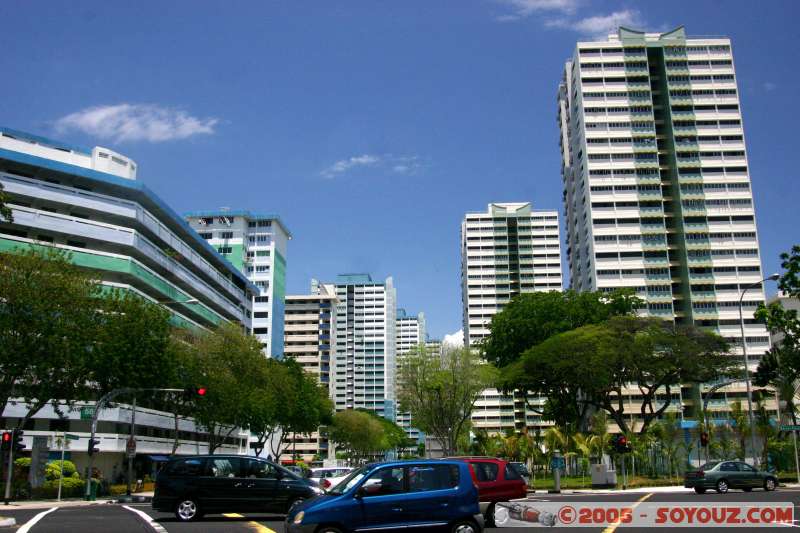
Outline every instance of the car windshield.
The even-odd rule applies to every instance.
[[[708,470],[712,470],[715,466],[719,464],[719,462],[717,461],[713,461],[704,464],[698,469],[704,471]]]
[[[524,463],[514,462],[515,463],[510,463],[510,464],[515,471],[521,475],[526,476],[524,475],[529,475],[529,472],[527,467]]]
[[[328,494],[339,495],[349,490],[354,486],[368,473],[369,469],[367,467],[363,467],[352,472],[337,485],[328,491]]]

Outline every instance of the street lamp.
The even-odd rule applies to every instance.
[[[751,448],[753,455],[753,463],[756,468],[759,464],[756,448],[752,402],[752,396],[749,369],[749,364],[744,324],[743,309],[743,298],[748,290],[757,286],[761,286],[765,281],[775,281],[779,279],[780,275],[776,273],[760,281],[747,286],[741,293],[739,300],[739,309],[740,321],[741,339],[744,362],[744,371],[747,396],[748,412],[748,416],[750,427],[750,434]]]

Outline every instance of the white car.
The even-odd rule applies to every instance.
[[[311,471],[310,479],[318,484],[322,489],[327,490],[335,486],[347,476],[352,470],[351,468],[341,467],[332,467],[328,468],[313,468]]]

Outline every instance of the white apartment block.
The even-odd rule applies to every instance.
[[[530,203],[491,203],[486,212],[466,214],[461,227],[461,268],[464,339],[467,346],[473,347],[489,334],[488,326],[492,317],[518,294],[544,291],[562,291],[562,282],[558,212],[533,210]],[[497,390],[489,389],[478,400],[472,417],[473,427],[493,432],[503,432],[526,425],[540,425],[542,420],[534,412],[526,408],[523,399],[501,394]]]
[[[284,357],[293,359],[301,365],[304,371],[316,376],[322,386],[330,391],[330,378],[331,356],[335,349],[336,323],[335,307],[338,302],[335,287],[331,285],[325,285],[314,282],[311,294],[286,296],[284,339]],[[317,455],[321,459],[328,458],[328,439],[318,431],[308,435],[292,435],[288,438],[289,449],[282,459],[291,459],[293,453],[310,463]]]
[[[284,337],[284,310],[287,244],[292,236],[278,216],[225,209],[220,210],[192,212],[185,215],[187,221],[195,231],[259,288],[259,293],[252,298],[252,333],[260,340],[265,355],[269,357],[282,358]]]
[[[409,315],[404,308],[397,309],[396,328],[396,352],[398,361],[397,366],[401,367],[403,356],[416,347],[420,345],[425,345],[426,339],[426,326],[424,313],[421,312],[417,315]],[[405,431],[409,439],[419,440],[425,438],[421,434],[418,429],[412,427],[410,413],[404,412],[398,412],[396,421]]]
[[[752,314],[764,298],[760,255],[737,81],[729,38],[688,38],[682,27],[667,33],[643,33],[622,28],[606,40],[577,43],[573,58],[567,61],[558,93],[558,105],[567,250],[572,289],[583,291],[631,288],[646,301],[647,314],[710,328],[741,346],[738,299],[744,290],[745,338],[753,366],[770,345],[765,326],[756,323]]]
[[[369,274],[343,274],[338,276],[334,284],[338,302],[336,306],[336,328],[335,348],[332,352],[330,381],[333,385],[331,392],[337,410],[362,408],[371,410],[391,421],[396,421],[396,292],[391,276],[382,282],[373,281]]]

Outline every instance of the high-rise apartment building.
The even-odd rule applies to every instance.
[[[369,409],[392,421],[396,419],[396,293],[391,276],[382,282],[373,281],[369,274],[343,274],[338,276],[334,284],[338,302],[336,306],[336,336],[331,367],[332,398],[337,410],[361,408]]]
[[[761,265],[740,106],[730,41],[726,38],[687,38],[682,28],[663,34],[647,34],[622,28],[606,41],[578,43],[573,59],[567,62],[559,93],[559,116],[563,162],[564,200],[569,262],[573,288],[577,290],[608,290],[620,287],[632,287],[646,300],[648,313],[717,328],[723,336],[740,340],[738,312],[739,291],[762,279]],[[752,353],[762,353],[769,346],[766,329],[751,318],[756,306],[765,300],[762,289],[750,289],[744,304],[748,317],[745,336]]]
[[[336,332],[336,320],[335,307],[338,302],[334,286],[315,283],[311,294],[286,295],[284,342],[284,357],[296,360],[306,372],[318,377],[319,383],[330,392],[330,377],[331,355],[335,350]],[[316,455],[326,459],[328,450],[328,440],[317,431],[307,435],[291,435],[287,440],[289,448],[287,453],[297,455],[310,462]]]
[[[0,223],[0,250],[57,248],[69,252],[70,260],[95,272],[104,284],[135,293],[169,308],[174,323],[183,326],[206,328],[228,321],[241,322],[249,327],[251,300],[256,288],[251,282],[202,239],[163,201],[138,180],[136,163],[127,157],[102,147],[87,149],[13,130],[2,128],[0,132],[0,179],[13,215],[14,223]]]
[[[517,295],[524,293],[562,290],[562,279],[558,215],[557,211],[534,211],[530,203],[491,203],[486,212],[466,214],[461,227],[461,264],[464,341],[466,346],[473,346],[489,334],[488,326],[492,317]],[[522,398],[516,399],[490,388],[478,400],[472,419],[474,427],[493,432],[502,432],[523,425],[537,425],[542,423],[536,414],[526,407]]]
[[[646,301],[647,314],[712,328],[737,343],[742,342],[739,326],[739,297],[747,287],[756,284],[744,297],[745,338],[753,362],[770,346],[766,328],[753,320],[753,312],[764,299],[761,265],[738,87],[729,38],[689,38],[682,27],[667,33],[643,33],[622,28],[606,40],[578,43],[572,59],[567,61],[558,93],[558,105],[567,250],[572,287],[580,291],[631,288]]]
[[[411,315],[407,313],[405,309],[398,308],[396,322],[396,349],[397,363],[398,369],[402,364],[403,356],[413,349],[420,345],[425,345],[426,337],[426,326],[424,313],[421,312],[417,315]],[[396,421],[405,431],[409,439],[413,439],[419,441],[421,437],[420,431],[411,426],[411,417],[410,413],[398,411]],[[398,382],[398,387],[402,384]]]
[[[252,332],[259,340],[267,356],[279,358],[283,357],[286,260],[287,244],[292,236],[278,216],[272,215],[222,209],[221,210],[192,212],[185,215],[192,228],[234,266],[244,274],[257,286],[259,291],[252,300]]]

